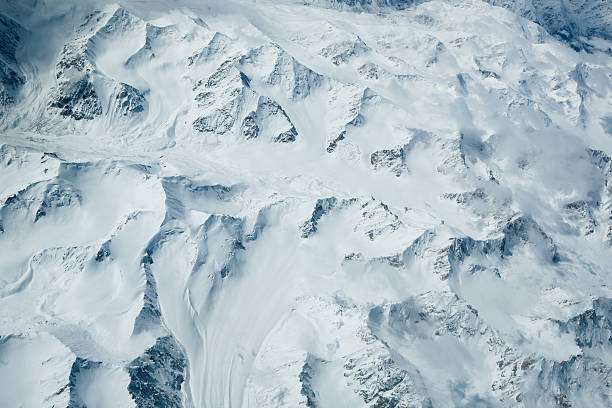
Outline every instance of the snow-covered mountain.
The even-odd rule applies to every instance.
[[[0,3],[0,405],[8,407],[388,407],[610,407],[612,395],[612,3],[598,0],[539,1],[473,0],[416,1],[388,0],[127,1],[123,2],[10,0]]]

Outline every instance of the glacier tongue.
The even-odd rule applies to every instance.
[[[414,0],[198,1],[49,2],[32,1],[0,3],[0,402],[8,407],[480,407],[609,407],[612,402],[612,45],[610,3],[594,1]]]

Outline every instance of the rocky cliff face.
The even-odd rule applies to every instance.
[[[612,274],[612,143],[610,10],[606,2],[464,1],[239,1],[158,3],[127,0],[120,5],[101,2],[5,2],[0,5],[0,381],[0,401],[11,407],[480,407],[609,407],[612,399]]]
[[[580,37],[598,37],[608,40],[612,39],[612,5],[608,2],[603,2],[595,0],[572,0],[563,2],[552,0],[537,1],[533,0],[485,0],[487,3],[508,9],[517,14],[538,24],[549,33],[567,42],[571,46],[578,49],[586,45]],[[424,0],[307,0],[307,3],[319,6],[368,12],[375,11],[389,12],[389,10],[403,10],[415,7]]]
[[[23,36],[25,35],[24,29],[16,21],[5,15],[0,14],[0,111],[0,115],[4,115],[7,110],[13,105],[20,89],[25,82],[25,78],[20,68],[16,58],[16,54]]]
[[[612,5],[608,2],[603,2],[588,0],[573,0],[565,2],[546,1],[540,2],[529,0],[516,1],[492,0],[491,4],[509,9],[528,19],[537,23],[543,27],[550,33],[560,37],[574,47],[578,47],[582,44],[580,37],[600,37],[608,40],[612,39]]]

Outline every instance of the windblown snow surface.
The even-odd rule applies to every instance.
[[[612,2],[597,0],[441,0],[125,1],[120,4],[85,1],[4,0],[0,4],[0,407],[18,407],[611,407],[612,395]]]

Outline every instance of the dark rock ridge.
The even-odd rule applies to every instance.
[[[227,36],[219,32],[215,32],[208,44],[188,58],[188,64],[189,66],[198,64],[207,61],[212,57],[219,55],[225,52],[231,43],[231,39]]]
[[[434,262],[434,271],[443,281],[459,270],[469,256],[478,255],[484,257],[489,257],[493,256],[502,259],[512,255],[515,249],[529,245],[549,262],[556,263],[561,260],[556,245],[553,241],[532,218],[524,216],[515,216],[506,223],[501,231],[502,237],[485,240],[476,240],[470,237],[459,237],[450,239],[450,243],[437,251]],[[404,257],[423,257],[426,253],[425,248],[429,247],[436,234],[432,231],[426,231],[409,246],[404,252]],[[477,270],[468,268],[472,273]]]
[[[17,64],[16,53],[23,34],[23,29],[19,24],[9,17],[3,14],[0,14],[0,59],[6,64]]]
[[[276,44],[272,43],[267,45],[261,46],[251,50],[240,58],[239,62],[241,69],[267,86],[279,88],[289,100],[300,100],[307,97],[324,82],[324,77],[302,64]],[[269,69],[270,61],[273,61],[272,69]]]
[[[41,203],[36,213],[34,223],[47,214],[47,212],[55,208],[71,206],[79,206],[82,200],[80,192],[74,187],[67,183],[51,183],[46,186],[45,192]]]
[[[586,148],[587,157],[590,161],[600,172],[603,179],[603,184],[600,190],[596,192],[597,196],[593,200],[583,203],[570,203],[566,208],[572,212],[574,216],[578,216],[582,218],[583,224],[585,224],[585,234],[601,225],[604,227],[604,241],[607,245],[612,246],[612,160],[608,154],[601,150],[595,150]],[[594,214],[600,214],[599,223]]]
[[[320,219],[331,211],[337,208],[342,208],[357,202],[355,198],[347,200],[345,199],[340,200],[335,197],[330,197],[328,198],[318,199],[315,204],[314,209],[310,218],[300,225],[299,230],[302,238],[307,238],[316,232]]]
[[[193,85],[194,99],[200,111],[191,126],[198,132],[224,135],[230,132],[239,124],[240,135],[245,139],[269,138],[272,142],[283,143],[294,142],[299,134],[287,113],[278,102],[254,90],[248,72],[259,75],[257,63],[259,54],[270,48],[277,54],[275,68],[269,73],[264,73],[264,81],[271,86],[279,85],[288,92],[290,98],[306,97],[309,90],[311,81],[317,82],[310,76],[317,77],[314,73],[295,61],[278,47],[271,46],[258,48],[240,57],[234,57],[223,61],[213,73],[206,79],[197,80]],[[208,59],[217,47],[227,47],[229,40],[226,36],[215,34],[208,46],[190,58],[190,65],[196,65],[199,61]],[[248,109],[253,100],[257,101],[256,107]]]
[[[572,46],[578,49],[586,47],[580,37],[599,37],[608,40],[612,39],[612,3],[608,1],[594,0],[571,0],[567,1],[547,0],[484,0],[489,4],[505,8],[521,16],[538,24],[551,34],[567,42]],[[359,11],[379,11],[387,9],[404,9],[425,2],[421,0],[307,0],[307,3],[320,6],[354,10]]]
[[[593,301],[592,308],[572,318],[568,321],[560,324],[561,329],[566,332],[575,333],[576,344],[581,348],[608,347],[612,347],[612,299],[606,298],[598,298]]]
[[[341,131],[334,139],[330,141],[326,149],[327,153],[332,153],[337,147],[339,142],[345,139],[349,131],[353,128],[362,126],[365,122],[365,118],[361,113],[357,113],[354,118],[349,121],[344,127]]]
[[[16,52],[23,35],[24,35],[24,30],[20,25],[10,18],[4,15],[0,14],[0,119],[3,117],[10,105],[14,104],[18,93],[20,89],[25,83],[25,77],[19,67],[16,57]]]
[[[387,204],[372,197],[361,205],[361,219],[354,228],[354,231],[361,231],[367,236],[370,241],[374,241],[379,237],[387,233],[390,233],[399,229],[402,225],[398,215],[393,212]]]
[[[361,355],[350,356],[344,365],[345,375],[348,379],[350,387],[359,384],[358,394],[366,404],[373,407],[388,408],[407,408],[412,407],[433,408],[433,405],[426,391],[419,386],[419,378],[412,376],[410,372],[401,368],[388,354],[387,350],[374,348],[365,352]]]
[[[367,323],[374,336],[386,345],[388,340],[398,338],[408,348],[424,339],[451,338],[458,344],[480,344],[483,348],[482,352],[496,362],[490,374],[490,390],[497,394],[500,401],[509,401],[511,405],[520,398],[523,375],[532,373],[533,363],[525,363],[527,360],[504,340],[497,331],[487,325],[479,315],[478,311],[451,292],[427,292],[398,303],[393,303],[376,306],[370,310]],[[419,396],[423,403],[417,404],[407,395],[400,394],[404,400],[403,404],[390,406],[406,407],[421,406],[433,406],[427,397],[429,389],[420,381],[419,371],[411,366],[409,361],[405,361],[400,355],[394,359],[401,362],[405,371],[409,370],[412,380],[411,387],[413,396]],[[494,402],[484,395],[474,397],[486,406],[497,406]]]
[[[593,234],[599,224],[595,217],[593,209],[599,207],[598,203],[588,202],[584,200],[580,200],[578,201],[572,202],[565,205],[564,208],[569,214],[571,218],[580,222],[582,231],[586,235]]]
[[[550,33],[566,41],[574,47],[579,48],[583,47],[580,37],[600,37],[608,40],[612,39],[612,3],[608,1],[590,0],[574,0],[564,1],[546,0],[542,1],[534,0],[485,0],[490,4],[506,8],[542,26]]]
[[[126,67],[135,68],[142,64],[144,64],[157,57],[156,52],[159,46],[165,43],[178,40],[177,35],[178,32],[174,26],[169,26],[159,27],[146,22],[145,31],[145,43],[137,52],[127,59],[125,63]]]
[[[306,0],[307,3],[315,5],[326,6],[330,6],[336,8],[345,8],[354,10],[373,11],[382,8],[392,8],[403,9],[422,2],[417,0]]]
[[[240,72],[235,66],[235,59],[228,59],[219,65],[216,71],[205,80],[199,80],[194,84],[193,89],[195,95],[194,99],[199,107],[203,108],[199,115],[193,122],[192,127],[199,132],[208,132],[222,135],[227,133],[232,129],[240,114],[247,95],[252,93]]]
[[[478,188],[473,191],[464,192],[458,193],[446,193],[442,196],[443,198],[455,201],[457,204],[462,205],[468,204],[476,200],[483,200],[487,198],[486,194],[482,188]]]
[[[154,239],[147,248],[141,262],[141,267],[144,273],[145,279],[145,288],[143,298],[143,305],[134,322],[133,334],[136,335],[144,331],[158,329],[162,324],[162,315],[160,309],[158,300],[157,285],[154,275],[151,270],[151,266],[153,262],[152,254],[156,247],[161,242],[157,239]],[[97,262],[100,255],[100,251],[103,251],[104,247],[97,253],[96,260]]]
[[[236,268],[240,251],[245,249],[244,242],[255,240],[253,233],[245,236],[244,229],[245,219],[218,213],[214,210],[219,206],[219,201],[229,201],[242,190],[242,186],[200,185],[185,177],[170,177],[163,180],[162,184],[166,194],[166,215],[160,231],[151,241],[148,248],[148,263],[153,264],[153,255],[157,248],[173,235],[185,233],[184,220],[187,210],[193,207],[209,207],[210,214],[202,224],[198,226],[194,233],[197,249],[197,255],[192,269],[196,271],[205,264],[214,265],[213,291],[222,279],[230,276]],[[219,250],[211,253],[210,246],[220,246]],[[258,228],[263,229],[263,225]]]
[[[57,85],[50,93],[48,106],[52,111],[57,110],[61,116],[78,120],[91,120],[104,114],[100,94],[107,94],[96,87],[109,87],[108,92],[113,94],[109,114],[116,112],[123,116],[128,116],[146,111],[147,103],[143,92],[127,84],[121,83],[107,77],[98,70],[95,61],[95,51],[98,43],[102,43],[112,36],[118,34],[124,35],[135,27],[139,20],[119,6],[113,13],[98,11],[91,13],[79,28],[75,37],[65,44],[56,66],[56,73]]]
[[[225,278],[231,275],[237,264],[238,251],[246,249],[242,242],[244,220],[242,219],[226,215],[222,215],[214,214],[208,218],[202,227],[202,231],[205,237],[207,236],[210,231],[217,230],[221,230],[226,233],[228,237],[224,244],[226,251],[225,257],[222,261],[219,270],[219,274],[221,278]]]
[[[370,156],[370,160],[372,167],[376,170],[382,168],[389,168],[393,174],[398,177],[407,169],[406,164],[406,155],[403,147],[397,147],[392,149],[384,149],[373,152]]]
[[[110,240],[107,240],[100,248],[96,254],[95,261],[98,262],[103,262],[103,261],[111,256],[110,244]]]
[[[17,193],[12,195],[7,198],[0,208],[0,219],[14,219],[25,216],[34,222],[38,222],[42,218],[46,216],[51,212],[64,207],[76,207],[80,206],[82,199],[80,191],[73,186],[67,181],[61,178],[57,178],[50,182],[40,182],[32,184]]]
[[[403,408],[414,407],[433,408],[432,402],[418,370],[400,356],[390,350],[389,346],[377,332],[383,323],[384,308],[375,306],[370,312],[365,327],[359,330],[358,335],[363,344],[360,350],[347,356],[343,366],[348,386],[354,389],[357,393],[368,406]]]
[[[526,397],[533,403],[542,399],[548,394],[554,402],[556,407],[568,407],[577,406],[576,398],[586,394],[595,406],[610,406],[609,388],[612,383],[612,367],[599,357],[612,346],[612,299],[606,298],[598,298],[593,301],[592,308],[564,322],[556,322],[562,332],[574,334],[576,345],[581,348],[581,353],[563,361],[552,361],[544,359],[537,364],[538,372],[537,380],[539,385],[546,393],[539,394],[534,392],[526,393]],[[592,348],[596,352],[589,352]]]
[[[144,93],[132,86],[121,82],[117,87],[114,98],[115,105],[114,110],[118,112],[123,116],[128,116],[145,111],[148,105]]]
[[[354,94],[351,99],[346,117],[347,121],[336,134],[332,134],[327,146],[326,151],[329,153],[333,153],[337,148],[339,143],[346,138],[352,129],[363,126],[367,121],[362,112],[365,106],[374,94],[369,88],[365,88]],[[333,97],[327,102],[331,105],[335,104],[335,97]]]
[[[370,162],[374,170],[384,169],[385,168],[390,170],[396,177],[400,177],[401,175],[410,171],[407,161],[407,157],[410,152],[414,150],[417,145],[420,144],[427,146],[433,137],[430,133],[419,129],[410,128],[409,130],[412,134],[408,143],[396,147],[378,150],[370,154]]]
[[[298,135],[297,131],[284,109],[275,101],[265,96],[260,96],[257,105],[256,110],[247,114],[242,122],[241,131],[245,139],[253,139],[258,137],[263,133],[265,133],[268,127],[273,127],[272,141],[279,143],[287,143],[294,142]]]
[[[93,84],[92,76],[88,74],[81,79],[75,82],[64,82],[56,89],[56,93],[53,98],[49,103],[49,107],[59,109],[59,113],[65,117],[70,117],[76,120],[90,120],[102,114],[102,106]]]
[[[507,343],[497,331],[487,325],[479,316],[478,311],[450,292],[428,292],[397,303],[386,304],[374,307],[370,310],[367,323],[371,331],[370,337],[364,337],[371,345],[379,341],[386,345],[386,340],[399,341],[406,347],[410,347],[413,341],[441,336],[452,336],[459,343],[467,342],[484,345],[484,352],[496,361],[490,388],[506,406],[546,406],[565,407],[578,406],[583,393],[598,406],[609,406],[609,398],[606,392],[612,377],[612,369],[595,355],[574,355],[563,361],[554,361],[533,355],[524,355]],[[363,379],[361,392],[366,402],[375,398],[391,399],[387,391],[402,384],[409,373],[409,362],[380,353],[383,362],[374,372],[372,367],[364,368],[364,374],[354,373],[356,357],[352,357],[345,365],[349,379],[358,374]],[[564,329],[575,331],[577,344],[584,350],[591,347],[610,347],[610,299],[598,299],[593,303],[594,308],[559,325]],[[400,394],[403,398],[428,394],[425,387],[415,388],[419,378],[418,373],[410,373],[412,377],[412,389]],[[425,406],[404,400],[403,404],[395,402],[383,406],[403,407]],[[381,379],[380,375],[389,371],[394,374]],[[402,361],[404,369],[397,368],[397,361]]]
[[[588,395],[589,400],[593,402],[593,406],[610,406],[610,399],[604,390],[609,389],[612,378],[612,368],[596,358],[579,355],[560,362],[543,359],[538,365],[539,371],[537,377],[537,382],[540,390],[526,391],[523,398],[526,404],[535,404],[543,401],[554,408],[567,408],[581,406],[580,401],[576,401],[572,396]]]
[[[316,391],[313,388],[313,379],[316,374],[316,367],[323,362],[309,353],[299,375],[299,380],[301,384],[301,388],[300,392],[306,399],[306,407],[313,408],[319,407],[318,399]]]
[[[186,374],[187,362],[179,346],[171,336],[159,337],[153,346],[145,351],[142,355],[131,362],[127,368],[130,378],[128,390],[137,407],[142,408],[166,407],[173,408],[183,407],[182,387]]]
[[[90,370],[94,370],[101,366],[101,362],[90,361],[90,360],[79,357],[77,357],[72,365],[69,377],[69,385],[68,383],[70,399],[67,408],[85,408],[87,407],[78,391],[78,383],[82,374]]]
[[[333,64],[337,66],[346,64],[355,58],[365,54],[371,50],[361,38],[357,37],[354,41],[348,40],[335,43],[322,49],[320,53],[323,57],[330,59]]]

